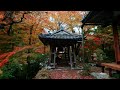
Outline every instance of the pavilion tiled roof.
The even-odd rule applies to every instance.
[[[40,34],[39,37],[41,38],[45,38],[48,39],[46,38],[53,39],[71,39],[78,40],[82,40],[82,39],[81,35],[76,35],[78,34],[71,33],[65,30],[59,30],[54,33],[52,34]]]
[[[43,43],[48,42],[50,42],[55,40],[57,42],[61,42],[61,40],[64,41],[82,41],[82,36],[74,33],[71,33],[65,30],[59,30],[51,34],[50,33],[48,34],[41,34],[40,33],[39,38]]]

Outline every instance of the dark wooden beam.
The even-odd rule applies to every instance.
[[[104,74],[104,68],[106,67],[102,66],[102,71]]]
[[[109,76],[112,77],[112,70],[113,69],[109,68]]]
[[[76,43],[73,48],[73,56],[74,60],[73,58],[74,62],[73,60],[74,64],[74,68],[76,65],[76,53],[75,55]]]
[[[68,48],[67,52],[68,54],[68,58],[70,61],[70,56],[69,51],[70,53],[70,47],[68,45],[67,49]]]
[[[72,62],[72,46],[70,46],[69,50],[70,62],[71,68],[72,70],[72,65],[73,67]]]
[[[100,12],[96,11],[90,11],[88,14],[82,21],[83,24],[90,22],[89,21],[93,20],[93,21],[103,13],[105,12],[103,11],[98,11]],[[84,26],[85,25],[83,25],[83,26]]]
[[[51,61],[52,55],[51,56],[52,52],[52,48],[50,44],[50,47],[49,58],[48,64],[51,65]]]
[[[56,66],[56,58],[57,54],[56,51],[56,47],[54,47],[54,52],[53,56],[54,62],[54,69]]]
[[[114,41],[114,45],[115,55],[116,63],[120,63],[120,56],[119,43],[119,37],[117,27],[117,23],[115,22],[114,21],[112,25],[113,31]]]
[[[103,25],[103,23],[86,23],[83,25]]]
[[[65,48],[65,60],[66,58],[66,46]]]
[[[80,43],[81,45],[80,41],[78,44],[77,42],[76,49],[76,53],[75,51],[76,57],[79,53],[80,49]]]

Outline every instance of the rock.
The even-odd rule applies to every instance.
[[[109,75],[106,73],[101,73],[103,72],[99,73],[92,72],[91,75],[93,76],[97,79],[109,79]]]
[[[44,68],[40,70],[35,77],[35,79],[50,79],[49,72],[47,69]]]
[[[50,66],[47,66],[44,68],[49,70],[53,68]]]

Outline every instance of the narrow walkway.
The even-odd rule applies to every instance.
[[[92,76],[81,76],[79,72],[80,72],[80,70],[76,70],[76,69],[70,69],[70,68],[67,68],[66,67],[64,68],[64,67],[61,67],[56,69],[53,69],[43,72],[43,74],[46,74],[47,71],[47,78],[49,75],[50,79],[95,79]],[[42,77],[41,76],[44,76],[40,74],[41,72],[40,72],[41,70],[37,73],[36,77],[34,79],[41,79]],[[45,75],[46,76],[46,75]],[[44,79],[44,78],[43,79]]]
[[[79,79],[80,77],[78,73],[77,74],[78,70],[74,70],[66,69],[68,70],[64,69],[57,69],[55,70],[51,70],[50,75],[51,79]]]

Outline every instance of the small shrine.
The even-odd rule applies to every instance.
[[[39,35],[39,39],[41,40],[44,45],[48,45],[50,46],[49,61],[48,61],[50,66],[54,66],[52,67],[56,68],[56,66],[63,65],[63,64],[70,65],[71,69],[73,67],[75,67],[76,63],[76,57],[78,54],[80,46],[82,42],[82,36],[74,33],[71,33],[66,30],[59,30],[55,32],[51,34],[52,33],[46,34],[41,34]]]

